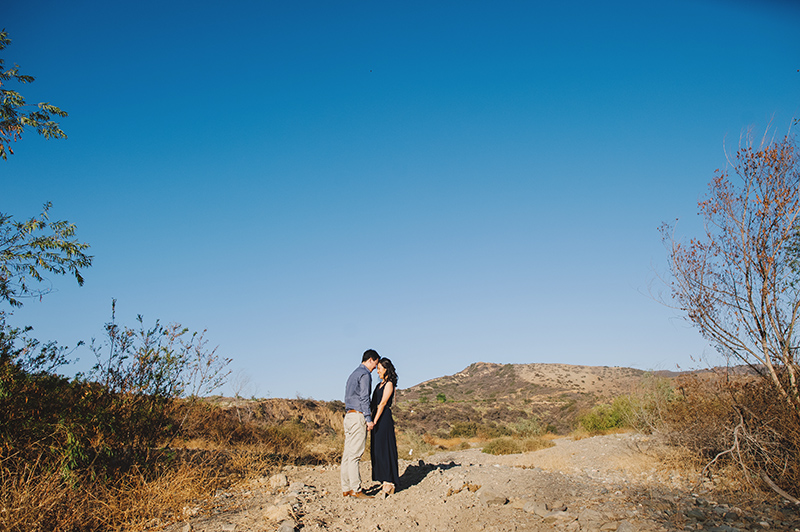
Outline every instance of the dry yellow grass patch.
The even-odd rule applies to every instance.
[[[426,434],[421,438],[429,445],[443,449],[451,449],[456,448],[461,446],[465,440],[462,438],[457,437],[451,438],[442,438]]]

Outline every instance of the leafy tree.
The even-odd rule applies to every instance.
[[[72,274],[81,286],[84,280],[79,269],[91,266],[92,257],[86,254],[89,245],[75,240],[75,226],[65,221],[50,221],[48,213],[52,205],[48,202],[44,206],[40,215],[21,222],[15,221],[11,216],[0,211],[0,301],[6,300],[12,307],[22,306],[19,298],[43,295],[49,290],[42,285],[45,273]],[[8,154],[14,154],[10,144],[20,139],[24,128],[32,128],[46,138],[66,138],[65,134],[51,118],[51,114],[66,117],[67,113],[48,103],[40,103],[35,109],[31,109],[19,93],[4,87],[11,80],[21,84],[34,82],[33,76],[20,74],[18,65],[6,70],[4,60],[0,59],[0,157],[5,160]],[[6,31],[0,32],[0,51],[4,50],[11,42]]]
[[[51,119],[52,115],[66,117],[67,113],[45,101],[35,106],[28,105],[25,100],[18,92],[4,87],[10,80],[21,84],[32,83],[35,79],[31,76],[19,73],[19,66],[15,64],[12,68],[6,69],[4,60],[0,57],[0,99],[2,103],[0,107],[0,157],[6,161],[8,154],[13,154],[11,144],[21,138],[24,128],[32,128],[46,138],[67,138],[66,134],[62,131],[57,123]],[[2,30],[0,34],[0,51],[4,50],[11,42],[6,31]]]
[[[75,237],[76,226],[65,221],[50,221],[49,216],[50,202],[44,205],[40,215],[21,222],[14,221],[12,217],[0,212],[0,301],[5,300],[13,307],[21,306],[20,298],[43,295],[50,289],[42,285],[46,273],[73,275],[80,286],[84,281],[80,270],[91,265],[93,256],[85,254],[90,245],[78,241]]]

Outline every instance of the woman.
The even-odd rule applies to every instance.
[[[397,375],[391,360],[383,357],[378,363],[377,368],[378,375],[381,381],[374,390],[371,403],[371,407],[374,424],[372,431],[370,447],[373,480],[382,482],[382,491],[387,494],[393,494],[399,481],[398,466],[398,457],[393,417],[391,411],[391,407],[397,382]]]

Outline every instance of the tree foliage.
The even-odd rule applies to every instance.
[[[76,226],[66,221],[50,221],[49,216],[50,202],[44,205],[40,215],[21,222],[16,221],[9,215],[0,213],[0,301],[5,300],[13,307],[21,306],[20,298],[36,296],[40,296],[50,290],[43,284],[47,273],[62,275],[68,274],[73,275],[80,286],[84,283],[80,269],[91,266],[93,257],[85,253],[90,246],[75,239]]]
[[[34,106],[27,104],[23,96],[16,91],[6,88],[9,82],[16,82],[20,84],[26,84],[34,82],[34,77],[20,73],[18,64],[6,70],[4,60],[0,57],[0,158],[7,159],[8,154],[13,154],[12,144],[20,139],[25,128],[31,128],[46,138],[67,138],[66,134],[61,130],[57,122],[52,120],[52,116],[66,117],[67,113],[59,108],[44,101]],[[6,31],[2,30],[0,34],[0,51],[4,50],[11,42]]]
[[[84,284],[80,269],[91,266],[92,257],[86,254],[88,244],[79,242],[75,237],[76,226],[65,221],[50,221],[48,213],[52,205],[48,202],[44,206],[40,215],[21,222],[15,221],[11,215],[0,212],[0,301],[6,301],[13,307],[21,306],[20,298],[41,295],[49,290],[43,284],[46,273],[74,275],[79,285]],[[7,88],[8,82],[13,81],[22,84],[34,82],[34,77],[20,73],[18,65],[6,69],[4,60],[0,57],[0,158],[7,159],[7,154],[13,154],[11,144],[21,138],[24,128],[32,128],[46,138],[66,138],[65,134],[51,118],[51,114],[64,117],[67,113],[48,103],[41,103],[32,109],[18,92]],[[0,51],[4,50],[11,42],[6,31],[2,30],[0,34]]]

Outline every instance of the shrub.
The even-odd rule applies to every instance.
[[[482,451],[488,454],[497,455],[514,454],[521,453],[523,449],[520,441],[509,437],[500,437],[502,438],[497,438],[490,441],[483,447]]]
[[[538,418],[534,416],[530,418],[522,420],[512,424],[511,427],[512,431],[516,434],[523,437],[540,436],[544,433]]]
[[[655,376],[651,373],[646,373],[632,393],[615,399],[615,405],[619,400],[619,407],[625,419],[625,424],[637,430],[645,432],[662,431],[665,427],[667,414],[676,395],[670,380]]]
[[[535,451],[554,446],[552,441],[537,437],[532,437],[521,439],[506,436],[493,439],[486,444],[482,450],[485,453],[495,455],[516,454]]]
[[[522,440],[522,447],[525,452],[531,452],[555,446],[555,444],[550,440],[539,437],[530,437]]]
[[[615,401],[615,404],[600,404],[595,406],[588,412],[579,417],[579,425],[590,434],[597,434],[616,429],[621,428],[625,425],[625,413],[621,402]]]
[[[797,424],[794,409],[776,393],[773,384],[760,376],[728,376],[724,378],[711,376],[682,378],[679,382],[680,399],[674,401],[668,413],[667,420],[671,441],[675,444],[687,448],[707,463],[705,472],[712,467],[732,465],[739,469],[746,483],[760,489],[768,487],[776,491],[783,490],[786,498],[797,498],[800,494],[797,487],[800,483],[800,428]]]
[[[454,424],[450,431],[449,435],[453,438],[459,437],[464,438],[472,438],[477,436],[478,430],[478,424],[474,422],[460,422]]]
[[[135,330],[114,325],[112,305],[112,322],[106,325],[108,356],[98,356],[98,363],[88,379],[80,375],[70,381],[54,372],[67,362],[65,350],[52,343],[42,345],[27,336],[30,329],[17,329],[6,325],[4,313],[0,312],[0,408],[4,418],[0,426],[0,508],[0,530],[73,530],[140,529],[144,519],[161,518],[201,492],[227,481],[231,474],[216,462],[212,465],[194,462],[188,470],[172,451],[159,448],[177,434],[182,421],[174,416],[177,397],[206,391],[224,378],[224,361],[205,349],[202,335],[184,336],[185,330],[176,325]],[[190,485],[196,480],[201,484],[174,490],[174,482]],[[290,446],[300,449],[294,437]]]
[[[667,379],[660,378],[648,373],[642,379],[633,391],[629,394],[618,396],[609,404],[601,404],[594,407],[588,412],[581,415],[578,419],[579,425],[590,434],[596,434],[626,428],[630,428],[647,432],[664,430],[666,422],[666,417],[674,398],[674,391],[670,383]]]

